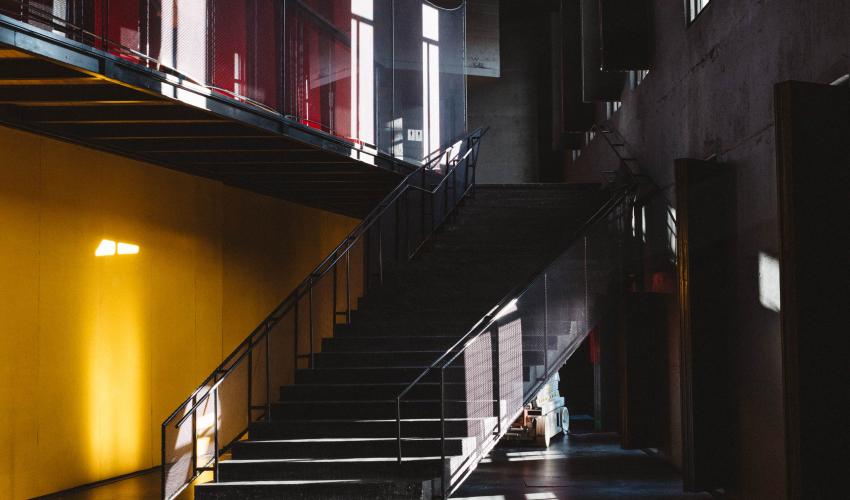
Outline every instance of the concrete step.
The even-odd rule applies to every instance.
[[[420,336],[368,336],[327,338],[322,340],[322,352],[392,351],[409,349],[416,350],[444,351],[456,343],[460,336],[435,336],[426,337]]]
[[[405,367],[428,366],[445,352],[444,350],[435,350],[431,351],[398,351],[388,352],[384,351],[366,352],[323,352],[315,355],[315,367],[320,368],[347,367]]]
[[[392,351],[397,350],[402,350],[406,348],[420,350],[445,350],[452,347],[463,335],[449,336],[404,336],[400,335],[386,336],[357,336],[353,336],[329,338],[323,339],[322,352]],[[528,335],[523,337],[523,349],[528,350],[541,349],[545,338],[541,335]],[[560,346],[559,339],[569,334],[568,326],[563,329],[551,332],[548,339],[549,349],[556,349]]]
[[[334,338],[351,337],[382,337],[403,336],[407,337],[416,336],[435,336],[439,337],[452,336],[459,337],[466,333],[485,312],[479,315],[471,313],[459,318],[447,318],[443,316],[436,316],[425,320],[413,319],[408,321],[396,320],[390,317],[380,317],[376,315],[369,319],[353,320],[351,325],[337,325],[335,329]]]
[[[378,480],[369,481],[363,480],[315,480],[313,481],[250,481],[219,483],[206,483],[195,487],[195,499],[200,500],[373,500],[377,499],[396,500],[432,500],[432,487],[430,481]]]
[[[388,457],[398,455],[398,440],[391,437],[381,437],[379,438],[340,438],[336,439],[318,438],[289,439],[285,440],[250,440],[236,442],[231,450],[233,460],[266,459],[278,459],[308,457],[314,459]],[[402,457],[417,457],[440,456],[442,444],[439,437],[414,439],[406,438],[401,440]],[[474,444],[474,438],[450,438],[445,440],[446,453],[450,455],[463,455],[471,451]]]
[[[425,371],[426,365],[417,367],[396,367],[392,368],[374,367],[352,367],[305,369],[296,371],[296,384],[333,384],[341,379],[351,383],[383,383],[388,380],[410,383]],[[450,366],[445,371],[445,382],[463,382],[466,378],[467,372],[463,366]],[[438,383],[440,375],[439,370],[433,370],[425,374],[421,382]],[[524,366],[524,380],[528,382],[529,366]],[[542,355],[538,355],[539,360],[542,365]]]
[[[417,367],[358,367],[306,369],[298,370],[295,378],[296,384],[333,384],[343,380],[349,383],[361,383],[365,384],[376,383],[410,383],[425,371],[425,366]],[[458,382],[464,380],[464,372],[461,367],[447,369],[445,378],[446,382]],[[439,382],[439,373],[435,371],[426,375],[422,382]]]
[[[360,383],[345,383],[343,384],[305,384],[287,385],[280,388],[280,400],[317,401],[344,398],[348,400],[360,400],[369,401],[394,399],[410,385],[406,383],[397,384],[393,383],[366,384]],[[406,397],[413,400],[428,400],[440,398],[441,388],[439,383],[428,382],[416,384],[410,391]],[[453,383],[445,383],[443,389],[446,398],[465,398],[467,388],[465,383],[457,382]]]
[[[366,401],[329,401],[288,401],[272,404],[271,409],[272,420],[295,420],[324,419],[331,418],[344,420],[375,419],[395,419],[397,415],[397,404],[395,400]],[[443,410],[446,417],[457,418],[466,418],[470,411],[475,412],[490,405],[494,405],[495,401],[481,400],[477,401],[449,400],[444,402],[445,406],[441,411],[441,402],[437,400],[403,400],[401,404],[401,418],[406,419],[440,418]]]
[[[284,439],[303,439],[322,438],[326,439],[347,438],[394,438],[397,434],[397,422],[394,418],[374,420],[350,420],[340,419],[290,420],[252,423],[249,429],[249,439],[265,440]],[[464,437],[468,435],[482,435],[495,429],[497,422],[495,417],[462,419],[445,419],[445,434],[450,437]],[[407,419],[401,421],[401,433],[403,437],[411,438],[440,437],[442,426],[440,419]]]
[[[395,456],[384,457],[344,459],[313,459],[297,458],[293,459],[227,460],[219,463],[220,481],[226,482],[239,481],[300,480],[385,479],[390,477],[394,479],[432,479],[440,476],[442,460],[438,457],[406,457],[400,465]],[[456,460],[447,458],[447,462]]]

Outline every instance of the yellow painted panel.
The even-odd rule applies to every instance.
[[[32,151],[35,141],[33,137],[11,137],[0,133],[0,440],[5,446],[0,447],[0,497],[19,498],[34,490],[39,480],[35,474],[31,474],[37,467],[38,418],[35,394],[38,377],[37,353],[38,345],[33,339],[38,338],[39,286],[21,287],[23,283],[33,284],[39,282],[39,206],[40,154]],[[28,157],[26,168],[19,168],[21,159]]]
[[[15,130],[0,127],[0,382],[0,498],[27,498],[155,466],[159,463],[160,422],[354,226],[355,220],[235,189],[211,181]],[[138,254],[95,257],[95,250],[103,239],[139,246]]]

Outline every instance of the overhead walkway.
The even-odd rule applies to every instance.
[[[90,36],[73,36],[76,28],[62,21],[50,26],[14,14],[22,1],[0,1],[0,123],[194,174],[219,180],[230,185],[356,217],[364,216],[416,166],[402,162],[363,143],[326,133],[251,100],[231,97],[159,65],[140,64],[140,57],[128,57],[98,48]]]

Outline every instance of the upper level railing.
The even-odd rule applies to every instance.
[[[466,131],[465,28],[466,6],[447,10],[422,0],[103,0],[0,0],[0,14],[106,52],[258,109],[293,118],[301,124],[416,164],[433,151],[439,151]]]
[[[231,444],[244,436],[252,422],[271,419],[275,388],[292,382],[299,368],[312,368],[314,355],[324,338],[332,336],[335,325],[348,323],[358,298],[380,284],[385,276],[414,256],[474,187],[476,163],[480,141],[486,130],[479,129],[459,141],[406,177],[298,287],[264,320],[162,424],[162,498],[173,498],[204,471],[211,471],[217,479],[219,458],[229,450]]]
[[[631,210],[640,189],[634,178],[625,175],[626,182],[609,186],[610,198],[574,236],[571,245],[532,279],[507,295],[465,335],[424,370],[396,399],[398,462],[404,459],[401,444],[402,403],[419,383],[439,381],[442,454],[442,497],[447,498],[497,442],[522,410],[523,405],[529,402],[575,351],[589,334],[600,325],[625,282],[623,278],[631,233],[628,228]],[[447,457],[445,452],[446,422],[448,418],[464,418],[468,423],[469,437],[475,440],[474,450],[462,457]]]

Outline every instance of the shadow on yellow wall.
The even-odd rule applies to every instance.
[[[6,128],[0,128],[0,443],[0,498],[26,498],[158,465],[161,421],[356,224],[355,220],[236,189],[208,180]],[[138,244],[138,254],[94,256],[102,239]]]

